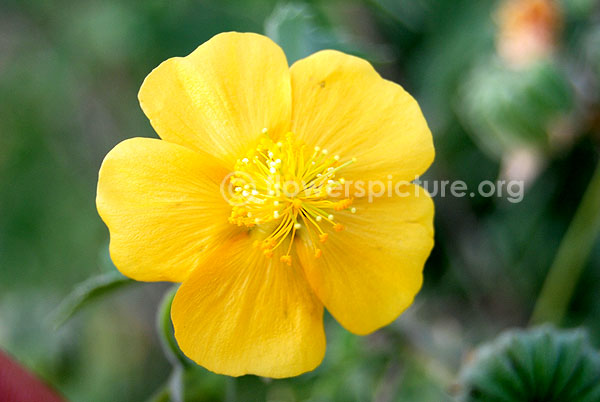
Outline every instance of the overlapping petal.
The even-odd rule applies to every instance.
[[[356,213],[342,212],[336,214],[336,220],[345,226],[345,230],[331,234],[325,244],[319,244],[323,254],[316,260],[309,243],[298,242],[298,253],[310,284],[327,309],[345,328],[356,334],[367,334],[391,322],[411,304],[422,283],[422,269],[433,245],[433,201],[423,189],[415,185],[406,185],[398,189],[400,196],[378,198],[369,203],[367,198],[355,200]]]
[[[221,240],[222,236],[236,229],[227,221],[231,208],[220,193],[220,183],[227,173],[214,158],[178,145],[155,139],[134,138],[119,143],[105,158],[99,174],[96,204],[100,215],[110,230],[110,251],[113,262],[124,275],[140,281],[183,281],[193,269],[197,267],[205,247]]]
[[[179,289],[172,304],[172,316],[176,338],[182,351],[194,361],[214,372],[235,376],[250,374],[279,378],[297,375],[315,368],[322,360],[325,349],[325,338],[323,328],[323,307],[311,290],[300,267],[296,264],[289,266],[279,262],[278,252],[271,258],[266,258],[258,247],[253,247],[251,235],[242,234],[225,242],[202,262],[202,266],[195,270]]]
[[[156,131],[162,139],[212,154],[229,162],[230,166],[251,146],[264,127],[274,134],[286,132],[289,127],[291,111],[291,89],[289,68],[283,51],[267,37],[258,34],[229,32],[217,35],[200,46],[188,56],[171,58],[162,63],[147,76],[139,92],[139,98],[141,106]]]
[[[314,54],[293,64],[291,68],[292,90],[292,130],[311,146],[319,146],[348,159],[356,157],[357,161],[343,171],[345,175],[356,180],[386,180],[389,174],[398,180],[413,180],[427,169],[433,160],[434,152],[431,133],[416,101],[397,84],[383,79],[366,60],[332,50],[326,50]]]

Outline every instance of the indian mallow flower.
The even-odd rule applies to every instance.
[[[187,56],[167,59],[147,76],[138,94],[141,107],[161,139],[132,138],[117,144],[104,159],[99,174],[96,205],[110,232],[110,253],[115,265],[124,275],[139,281],[182,282],[172,303],[171,316],[178,345],[189,358],[213,372],[235,376],[250,374],[276,378],[294,376],[313,369],[323,360],[326,344],[323,323],[324,306],[345,329],[364,336],[393,321],[411,304],[422,283],[422,269],[433,245],[433,202],[424,190],[411,182],[428,168],[434,157],[433,139],[417,102],[397,84],[381,78],[368,61],[333,50],[320,51],[289,66],[282,50],[267,37],[250,33],[223,33],[214,37]]]

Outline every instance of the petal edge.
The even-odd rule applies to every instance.
[[[165,281],[182,282],[197,264],[206,245],[217,241],[233,227],[226,221],[231,209],[221,195],[219,185],[226,172],[210,155],[194,152],[181,146],[156,139],[142,138],[133,138],[121,142],[108,153],[103,162],[99,174],[96,202],[98,212],[110,230],[110,254],[117,268],[126,276],[141,281]]]

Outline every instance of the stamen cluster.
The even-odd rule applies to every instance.
[[[353,203],[351,198],[332,197],[333,191],[342,189],[346,179],[337,177],[339,171],[355,161],[355,158],[342,163],[338,155],[330,155],[327,149],[322,149],[318,146],[310,149],[303,143],[296,141],[293,133],[287,133],[282,141],[274,142],[264,128],[257,145],[247,156],[237,161],[234,173],[230,180],[233,187],[233,194],[229,201],[232,206],[232,211],[229,221],[240,226],[266,228],[269,233],[264,240],[255,242],[255,246],[261,248],[267,257],[272,257],[273,251],[289,238],[289,244],[286,253],[279,258],[290,266],[292,259],[290,253],[294,238],[299,235],[307,236],[313,245],[315,258],[319,258],[323,252],[315,245],[327,241],[328,235],[325,229],[329,226],[335,231],[342,231],[345,226],[335,221],[334,212],[349,209]],[[356,208],[351,208],[352,213],[356,213]]]

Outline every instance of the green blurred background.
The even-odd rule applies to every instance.
[[[425,179],[463,180],[473,189],[483,180],[517,179],[525,182],[525,197],[516,204],[503,197],[436,197],[436,246],[425,268],[425,284],[413,307],[392,325],[366,337],[355,337],[326,316],[328,348],[324,363],[315,371],[294,379],[269,381],[250,376],[233,381],[198,368],[191,374],[188,400],[207,401],[453,401],[459,372],[471,349],[508,328],[528,326],[545,282],[562,283],[564,292],[546,291],[546,303],[566,304],[566,311],[539,312],[534,322],[553,321],[565,327],[585,326],[596,348],[600,342],[600,253],[597,187],[600,177],[592,177],[598,163],[600,135],[600,14],[597,0],[562,0],[521,17],[519,11],[501,12],[503,1],[461,0],[390,0],[286,2],[251,0],[216,1],[5,0],[0,3],[0,347],[73,401],[144,401],[157,394],[171,375],[171,366],[163,354],[154,324],[156,311],[167,284],[133,284],[90,303],[56,331],[49,317],[74,286],[92,276],[115,271],[107,252],[108,232],[97,214],[94,203],[97,174],[103,156],[123,138],[156,135],[138,105],[137,92],[144,77],[165,58],[186,55],[216,33],[233,30],[266,33],[283,46],[291,62],[322,48],[336,48],[369,59],[384,77],[400,83],[419,101],[433,132],[437,158]],[[587,186],[592,201],[581,205]],[[548,271],[559,272],[547,282]]]

